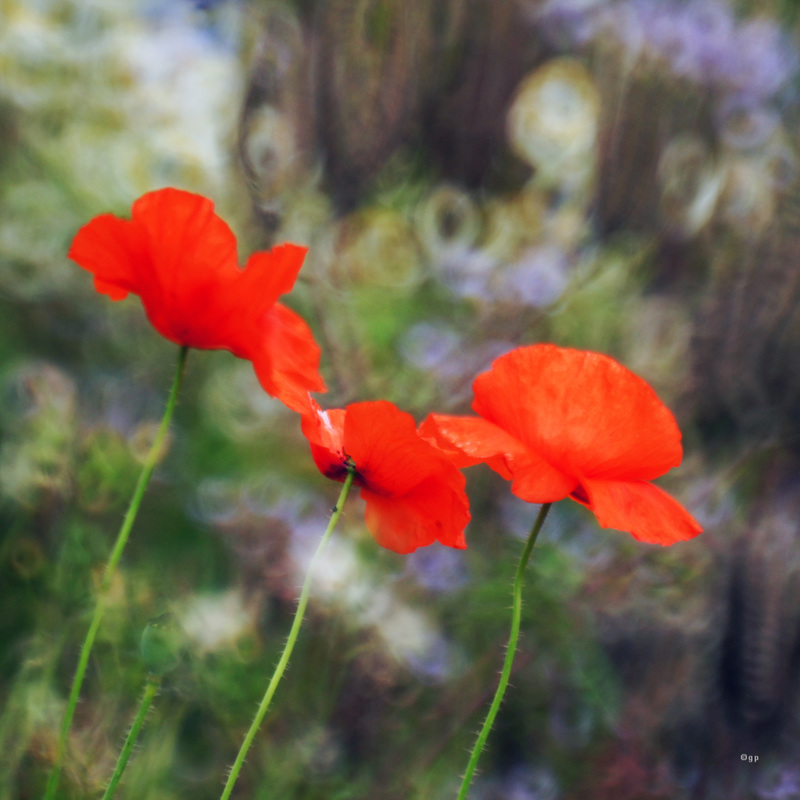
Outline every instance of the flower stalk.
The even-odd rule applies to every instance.
[[[161,676],[150,673],[147,678],[145,689],[132,725],[119,756],[116,767],[104,794],[102,800],[112,800],[116,790],[144,723],[148,712],[161,684]]]
[[[356,473],[355,465],[350,462],[347,471],[347,475],[327,527],[311,559],[303,585],[292,625],[282,653],[250,727],[244,739],[229,775],[220,800],[229,800],[246,756],[269,708],[272,699],[285,671],[297,640],[310,594],[311,581],[316,563],[330,538],[337,524]]]
[[[97,597],[94,613],[82,647],[58,740],[55,760],[44,795],[44,800],[54,800],[58,786],[66,748],[66,743],[90,656],[106,607],[107,595],[153,471],[161,456],[169,425],[177,403],[177,399],[183,379],[189,347],[181,346],[175,374],[166,407],[159,428],[145,460],[130,502],[105,569]]]
[[[542,526],[552,504],[547,503],[542,505],[524,548],[517,567],[513,589],[512,621],[509,641],[499,683],[491,705],[472,751],[457,798],[457,800],[465,800],[469,789],[480,757],[504,696],[509,680],[518,640],[521,618],[522,594],[522,582],[525,569]]]

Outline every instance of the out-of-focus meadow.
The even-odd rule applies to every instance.
[[[169,184],[208,195],[239,236],[240,257],[287,239],[312,248],[288,303],[308,320],[321,347],[328,406],[385,397],[421,419],[430,411],[467,413],[473,377],[511,347],[540,340],[606,352],[646,378],[675,412],[684,433],[685,463],[662,482],[707,528],[697,540],[663,549],[599,527],[575,502],[555,506],[528,570],[521,642],[509,692],[470,796],[476,800],[800,799],[800,474],[800,221],[797,4],[794,0],[616,0],[330,0],[190,2],[182,0],[0,0],[0,800],[40,797],[54,756],[58,730],[99,577],[166,398],[178,350],[151,329],[136,298],[112,304],[65,255],[76,229],[101,211],[125,215],[140,194]],[[60,798],[99,798],[113,768],[148,673],[138,643],[148,620],[169,612],[180,647],[178,665],[166,677],[117,796],[141,800],[214,799],[223,783],[286,636],[302,576],[339,489],[317,473],[295,415],[260,390],[249,364],[223,352],[192,351],[167,454],[155,474],[114,584],[71,733]],[[261,799],[452,799],[497,678],[507,636],[512,570],[537,509],[514,499],[505,480],[479,466],[466,473],[473,515],[464,552],[433,545],[407,558],[379,549],[364,528],[361,505],[353,499],[315,577],[309,614],[291,665],[241,776],[235,796]]]

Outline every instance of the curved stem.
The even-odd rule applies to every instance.
[[[512,619],[510,637],[498,687],[488,713],[472,751],[457,799],[465,800],[479,759],[500,706],[509,680],[516,649],[521,620],[522,580],[525,569],[540,530],[552,504],[548,502],[541,507],[523,551],[517,568],[513,590]]]
[[[262,723],[278,685],[282,678],[298,636],[310,594],[311,581],[317,559],[325,547],[339,519],[344,504],[355,476],[355,469],[350,467],[346,478],[328,525],[311,559],[303,585],[292,625],[284,649],[251,725],[244,739],[231,770],[220,800],[228,800],[237,780],[246,755]]]
[[[146,717],[152,702],[158,691],[161,681],[161,677],[153,674],[149,674],[147,680],[145,688],[137,713],[119,756],[115,770],[104,794],[102,800],[111,800],[114,795]]]
[[[185,345],[180,350],[176,371],[164,414],[152,445],[147,455],[112,551],[105,568],[92,619],[82,647],[58,741],[55,761],[44,795],[45,800],[53,800],[57,789],[65,752],[67,739],[91,652],[105,609],[106,597],[148,484],[153,471],[160,458],[167,432],[176,404],[177,398],[183,378],[188,349]]]

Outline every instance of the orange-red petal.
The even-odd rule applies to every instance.
[[[516,495],[527,502],[538,503],[556,502],[569,496],[578,484],[578,480],[573,476],[557,469],[531,450],[528,456],[511,462],[512,480],[511,491]]]
[[[293,311],[277,302],[255,322],[243,330],[246,335],[236,348],[231,347],[233,354],[252,360],[259,382],[265,390],[282,401],[290,408],[301,413],[308,409],[308,392],[324,392],[326,388],[318,370],[320,359],[320,351],[307,324]]]
[[[323,411],[315,401],[309,397],[307,410],[301,416],[301,428],[310,445],[312,456],[320,472],[327,477],[337,480],[344,481],[346,474],[345,456],[343,446],[344,421],[346,412],[342,408]]]
[[[485,463],[503,477],[512,481],[512,491],[526,501],[539,503],[557,501],[569,495],[578,482],[574,477],[555,468],[539,455],[503,429],[480,417],[468,417],[431,414],[420,427],[420,435],[432,442],[444,452],[450,462],[459,468]]]
[[[522,442],[554,468],[567,475],[614,480],[649,480],[663,474],[681,462],[680,432],[671,413],[661,402],[646,382],[609,357],[596,353],[560,348],[553,345],[536,345],[517,349],[497,359],[489,372],[479,375],[474,384],[475,411]]]
[[[241,296],[242,300],[247,300],[259,309],[265,309],[271,307],[281,295],[289,292],[293,287],[309,248],[291,243],[284,243],[264,252],[256,252],[249,257],[243,270],[239,273],[236,290]]]
[[[430,476],[402,497],[391,498],[363,489],[361,493],[366,502],[365,520],[369,530],[380,545],[395,552],[408,553],[437,541],[448,546],[461,549],[467,547],[463,532],[470,518],[463,477],[453,466],[449,471]]]
[[[69,257],[94,274],[96,290],[121,300],[130,292],[139,295],[148,318],[159,333],[177,344],[208,349],[229,347],[221,322],[228,316],[225,291],[240,274],[237,264],[235,237],[226,223],[213,212],[213,203],[205,197],[174,189],[164,189],[145,194],[133,204],[132,219],[128,222],[107,214],[95,218],[78,232],[69,251]]]
[[[479,417],[470,417],[434,414],[430,414],[420,426],[419,434],[442,451],[453,465],[460,469],[480,463],[486,463],[503,477],[507,479],[511,479],[511,473],[507,465],[507,456],[524,454],[527,448],[512,436],[494,424]]]
[[[69,258],[94,275],[94,284],[97,291],[116,300],[124,299],[130,292],[139,293],[141,280],[136,268],[137,264],[147,257],[143,240],[131,223],[109,214],[104,214],[96,217],[80,229],[74,238],[68,253]]]
[[[315,462],[322,473],[340,482],[346,478],[346,458],[352,459],[356,472],[355,484],[361,487],[366,504],[366,524],[379,544],[398,553],[407,553],[436,541],[452,547],[466,548],[463,531],[470,519],[463,475],[446,458],[440,450],[419,436],[412,417],[385,401],[355,403],[342,410],[322,411],[313,399],[309,399],[308,411],[302,415],[303,434],[308,438]]]
[[[445,462],[441,454],[430,444],[419,437],[413,417],[386,401],[373,401],[353,404],[347,407],[344,428],[344,450],[354,461],[363,486],[373,491],[389,497],[397,497],[405,494],[431,474],[441,469]]]
[[[663,545],[669,545],[692,538],[701,532],[702,528],[683,506],[666,493],[654,485],[644,481],[624,481],[584,480],[581,484],[588,498],[587,506],[594,512],[601,527],[627,531],[641,541]]]

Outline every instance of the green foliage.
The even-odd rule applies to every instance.
[[[342,0],[203,4],[152,4],[62,0],[0,1],[0,512],[0,800],[40,797],[53,760],[61,716],[108,552],[139,473],[141,449],[163,409],[177,352],[154,332],[135,297],[112,303],[66,255],[75,230],[96,213],[126,214],[137,195],[168,184],[206,193],[245,242],[239,260],[274,240],[301,239],[312,248],[288,304],[308,321],[321,347],[327,406],[386,397],[421,419],[430,411],[468,412],[471,380],[500,351],[536,340],[642,358],[699,433],[684,440],[696,455],[673,484],[686,499],[711,460],[702,443],[717,437],[732,449],[737,424],[716,413],[694,420],[689,344],[667,355],[638,341],[658,300],[665,328],[695,325],[694,310],[710,298],[707,263],[732,274],[759,260],[768,239],[726,228],[718,206],[701,230],[679,235],[659,218],[664,141],[696,124],[723,175],[747,158],[768,174],[757,147],[735,153],[712,126],[711,93],[687,81],[666,91],[652,64],[614,64],[614,47],[586,59],[601,96],[603,126],[592,186],[546,186],[507,146],[506,113],[522,75],[543,59],[541,32],[517,18],[514,3],[409,3],[436,35],[409,29],[399,44],[394,34],[404,3]],[[165,678],[117,796],[122,800],[215,800],[287,635],[309,542],[321,534],[335,491],[315,469],[297,417],[261,390],[249,364],[223,351],[192,352],[170,437],[114,581],[70,738],[59,800],[100,797],[148,672]],[[473,519],[460,560],[465,581],[425,585],[411,559],[380,551],[363,526],[363,505],[351,498],[318,578],[294,657],[243,771],[238,795],[259,800],[438,800],[450,798],[497,680],[508,635],[513,572],[523,544],[502,511],[509,485],[481,466],[467,471]],[[593,761],[634,707],[647,722],[633,732],[657,752],[659,774],[669,774],[673,756],[662,747],[652,697],[621,684],[604,637],[633,603],[647,632],[710,592],[710,561],[679,547],[640,559],[641,545],[599,527],[585,510],[566,500],[549,517],[525,575],[520,652],[484,765],[483,797],[513,796],[501,781],[518,766],[539,765],[553,775],[562,796],[588,782],[594,796],[607,771]],[[748,470],[714,484],[742,518],[756,505],[774,457],[756,441]],[[409,355],[405,336],[419,322],[456,331],[456,345],[444,354]],[[261,143],[237,129],[245,93],[275,125]],[[532,283],[503,283],[534,254],[545,279],[564,280],[563,293],[540,301],[536,269],[519,270]],[[354,126],[338,99],[386,114],[374,124],[377,144]],[[792,171],[797,132],[785,122],[770,139]],[[353,199],[346,164],[328,176],[333,154],[347,152],[366,193]],[[356,65],[336,97],[314,94],[345,63]],[[233,157],[239,143],[264,171],[244,179]],[[797,20],[797,0],[752,5]],[[797,242],[781,228],[778,257],[793,265]],[[368,177],[360,172],[374,150],[389,153]],[[445,207],[441,218],[422,219],[433,198]],[[417,60],[403,59],[418,36],[426,44]],[[685,689],[701,708],[704,686]],[[322,16],[331,27],[311,31]]]

